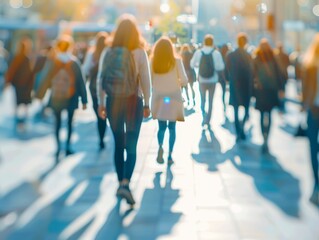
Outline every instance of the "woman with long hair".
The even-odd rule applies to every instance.
[[[170,39],[166,37],[161,37],[156,43],[153,50],[151,58],[152,86],[152,91],[151,110],[153,118],[158,120],[159,129],[157,135],[159,147],[158,151],[157,160],[158,163],[163,163],[163,142],[166,129],[169,128],[169,143],[168,164],[172,164],[173,162],[172,154],[176,138],[176,121],[184,121],[183,102],[181,91],[181,87],[186,86],[188,81],[183,65],[182,60],[176,57],[173,45]]]
[[[262,148],[262,153],[264,154],[268,153],[268,140],[270,131],[271,123],[271,113],[273,108],[279,105],[279,96],[283,90],[283,86],[280,73],[279,67],[275,59],[273,51],[271,47],[266,39],[262,39],[257,50],[256,54],[256,58],[254,59],[255,75],[255,89],[254,89],[256,100],[256,109],[260,111],[260,119],[261,129],[264,141]]]
[[[89,81],[89,88],[91,95],[93,103],[93,108],[97,118],[97,126],[99,137],[99,149],[101,150],[105,148],[104,138],[107,127],[106,120],[101,118],[98,113],[98,108],[97,83],[97,78],[99,63],[100,58],[103,51],[107,45],[107,40],[109,36],[107,32],[99,32],[96,36],[95,40],[95,44],[93,48],[87,54],[83,65],[83,69],[85,74]]]
[[[309,200],[316,204],[319,204],[319,192],[318,161],[319,145],[318,141],[319,127],[319,33],[317,33],[314,38],[312,43],[309,47],[304,56],[303,61],[303,71],[302,75],[303,85],[303,105],[304,109],[308,111],[308,121],[307,119],[308,127],[307,134],[309,139],[310,145],[311,160],[313,173],[314,177],[314,187],[313,192]]]
[[[149,104],[150,92],[150,74],[148,58],[145,48],[145,42],[138,29],[136,21],[134,17],[129,15],[122,16],[114,33],[113,40],[110,49],[107,48],[102,54],[99,67],[98,79],[99,109],[99,113],[100,117],[104,118],[108,117],[109,123],[114,136],[115,146],[115,151],[114,158],[117,175],[119,183],[119,187],[117,191],[117,196],[125,199],[130,205],[134,205],[135,201],[131,193],[129,185],[132,176],[136,161],[136,151],[139,134],[143,117],[148,117],[150,114]],[[130,96],[122,97],[109,94],[105,102],[106,89],[104,87],[104,73],[110,70],[105,68],[105,61],[114,59],[106,59],[109,51],[119,49],[129,51],[134,60],[135,69],[137,74],[136,80],[137,82],[137,93]],[[126,149],[126,160],[123,154]]]

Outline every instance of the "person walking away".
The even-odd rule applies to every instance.
[[[310,201],[318,205],[319,203],[319,179],[318,172],[319,170],[318,165],[319,157],[318,159],[319,147],[318,137],[319,131],[319,34],[317,33],[314,37],[313,41],[307,50],[304,56],[303,62],[302,81],[303,85],[302,89],[303,103],[303,107],[308,113],[307,125],[308,124],[307,134],[310,144],[310,148],[311,164],[313,173],[314,181],[314,186]]]
[[[15,121],[15,130],[20,131],[25,130],[25,123],[27,118],[28,112],[28,106],[31,102],[31,93],[33,86],[34,79],[34,75],[32,69],[32,62],[30,56],[32,52],[32,40],[28,37],[22,37],[18,43],[17,52],[9,66],[9,67],[5,75],[6,87],[10,84],[12,85],[15,91],[16,98]]]
[[[95,114],[97,118],[97,126],[99,138],[99,149],[102,150],[105,148],[104,138],[107,128],[106,119],[101,118],[98,113],[98,103],[97,86],[96,88],[97,82],[97,77],[99,64],[99,60],[102,52],[106,46],[106,42],[108,38],[108,34],[105,32],[99,32],[96,36],[95,46],[94,46],[93,50],[89,51],[86,55],[83,66],[83,70],[89,81],[89,88],[91,95],[93,103],[93,107]]]
[[[157,162],[161,164],[164,163],[163,154],[164,153],[163,146],[164,137],[167,127],[169,131],[169,143],[168,164],[172,164],[173,160],[172,156],[176,137],[176,121],[184,121],[184,115],[183,100],[181,91],[181,87],[186,86],[188,81],[186,73],[181,59],[177,58],[174,49],[173,45],[170,39],[166,37],[161,37],[155,44],[151,58],[152,89],[151,107],[151,111],[153,119],[157,119],[159,128],[158,130],[157,137],[159,146],[157,158]]]
[[[53,111],[55,116],[55,134],[57,149],[55,154],[56,162],[58,164],[61,150],[60,131],[62,121],[61,116],[63,110],[67,110],[68,118],[67,126],[68,130],[66,142],[66,148],[65,155],[67,156],[74,153],[71,147],[71,138],[73,130],[73,123],[74,111],[78,108],[79,98],[81,98],[83,111],[86,109],[87,101],[87,97],[85,85],[80,63],[77,58],[70,53],[73,42],[72,36],[66,35],[62,35],[57,39],[56,50],[56,57],[53,66],[45,77],[36,95],[38,98],[42,99],[46,91],[50,86],[51,90],[51,94],[49,104]]]
[[[253,76],[254,72],[252,58],[247,52],[245,48],[247,45],[248,40],[245,33],[241,33],[237,35],[237,40],[238,48],[234,51],[229,53],[226,58],[226,64],[227,74],[229,79],[230,99],[230,105],[232,105],[234,110],[234,117],[236,133],[237,137],[236,142],[246,139],[245,130],[245,124],[247,120],[249,115],[249,111],[250,101],[252,96],[253,86]],[[241,121],[239,118],[239,110],[241,105],[244,109],[244,116]]]
[[[264,142],[262,146],[262,153],[267,155],[268,151],[268,142],[271,125],[271,113],[273,108],[279,106],[279,95],[283,90],[283,86],[279,67],[275,59],[273,51],[271,47],[266,39],[262,39],[259,44],[254,62],[255,80],[255,89],[254,89],[256,101],[256,109],[260,111],[260,119],[261,129],[263,137]]]
[[[130,181],[135,167],[136,159],[136,151],[143,115],[147,118],[150,114],[149,104],[150,94],[150,73],[148,57],[145,48],[145,41],[139,32],[135,18],[130,15],[123,15],[120,19],[119,23],[114,33],[114,37],[111,46],[102,53],[99,68],[97,84],[97,90],[99,98],[99,113],[100,117],[104,118],[108,117],[111,129],[113,133],[115,144],[115,148],[114,159],[119,185],[116,195],[120,198],[126,199],[127,203],[132,206],[136,203],[130,189]]]
[[[202,123],[203,126],[206,125],[209,127],[212,113],[213,100],[216,84],[218,81],[218,72],[224,70],[224,63],[220,52],[214,49],[214,39],[212,35],[209,34],[204,37],[204,45],[202,49],[198,49],[194,54],[191,60],[191,67],[193,68],[197,67],[199,74],[198,78],[199,82],[199,87],[201,99],[201,108],[203,120]],[[208,106],[208,111],[206,111],[206,102]],[[206,97],[206,93],[208,93],[208,100]]]
[[[228,81],[226,71],[226,66],[225,69],[223,71],[217,72],[219,73],[218,80],[219,78],[219,82],[222,88],[222,98],[224,109],[224,114],[226,119],[226,109],[227,105],[226,101],[227,83]],[[220,53],[221,53],[224,64],[226,63],[226,57],[227,55],[230,51],[230,45],[228,44],[223,44],[220,49]]]
[[[196,81],[196,74],[194,69],[190,66],[190,62],[192,58],[193,54],[189,45],[190,44],[184,44],[181,49],[181,56],[183,61],[183,65],[186,73],[187,75],[188,83],[189,84],[182,88],[184,88],[185,89],[188,102],[189,105],[190,101],[190,98],[188,90],[188,85],[190,86],[192,97],[193,106],[195,106],[195,95],[194,84]]]
[[[281,95],[280,98],[280,105],[279,107],[280,111],[285,112],[285,98],[284,100],[285,87],[287,83],[288,79],[288,68],[290,64],[289,56],[284,50],[282,43],[278,43],[277,46],[276,55],[275,53],[275,58],[279,66],[280,72],[280,73],[282,76],[283,84],[282,82],[284,89],[282,97]]]

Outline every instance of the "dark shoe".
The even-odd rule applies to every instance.
[[[311,196],[309,200],[311,202],[314,204],[318,205],[319,203],[319,188],[315,187]]]
[[[130,190],[128,185],[123,185],[125,186],[120,186],[117,192],[117,195],[118,197],[126,199],[127,203],[131,205],[134,205],[135,203],[135,201]]]
[[[267,144],[263,144],[261,149],[261,153],[264,155],[269,153],[269,149]]]
[[[169,155],[168,160],[168,165],[172,165],[174,162],[171,155],[170,157]]]
[[[156,160],[159,164],[163,164],[164,163],[163,154],[163,149],[161,146],[158,151],[157,159]]]
[[[306,137],[307,136],[307,132],[306,129],[304,129],[300,124],[295,134],[293,135],[296,137]]]
[[[74,154],[75,152],[69,149],[67,149],[66,152],[66,156],[68,156]]]
[[[104,142],[100,142],[99,146],[99,150],[103,150],[105,147],[105,146]]]

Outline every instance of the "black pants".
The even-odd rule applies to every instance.
[[[61,115],[63,110],[62,109],[56,110],[58,109],[53,109],[56,120],[55,129],[55,134],[57,147],[57,151],[60,151],[60,131],[62,123]],[[72,125],[74,113],[74,109],[67,109],[68,114],[68,118],[67,125],[68,131],[66,143],[66,150],[70,150],[70,145],[71,137],[73,129]]]
[[[244,127],[249,115],[249,105],[247,106],[243,106],[245,110],[245,114],[242,120],[243,121],[240,121],[239,116],[239,107],[241,107],[236,104],[234,104],[234,114],[235,126],[237,137],[238,138],[243,139],[245,138]]]
[[[136,151],[139,134],[143,117],[143,104],[142,99],[136,96],[124,98],[114,97],[107,97],[107,114],[114,137],[115,145],[115,149],[114,158],[117,175],[119,182],[120,182],[124,179],[130,180],[132,176],[134,169],[136,161]],[[124,150],[126,150],[126,161],[124,158]]]
[[[261,111],[260,121],[261,127],[261,131],[263,136],[264,142],[264,144],[268,144],[268,139],[271,126],[271,110],[269,111]]]
[[[99,140],[100,146],[104,144],[103,142],[106,131],[107,126],[106,121],[106,120],[99,117],[98,110],[98,98],[96,96],[92,95],[93,107],[94,111],[97,118],[97,127],[99,136]]]

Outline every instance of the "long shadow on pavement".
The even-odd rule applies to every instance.
[[[225,153],[225,158],[230,160],[235,167],[240,171],[252,177],[257,190],[264,198],[273,203],[285,213],[290,216],[295,217],[299,217],[299,202],[301,197],[301,193],[299,180],[281,166],[276,157],[270,154],[261,155],[260,151],[260,147],[251,143],[246,143],[245,145],[235,146]]]

